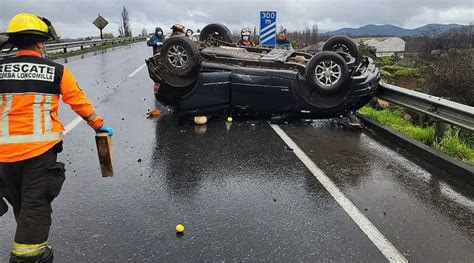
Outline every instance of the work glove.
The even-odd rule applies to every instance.
[[[105,132],[109,134],[109,136],[113,136],[114,130],[110,127],[109,127],[104,124],[105,125],[101,125],[103,126],[96,131],[99,132]]]

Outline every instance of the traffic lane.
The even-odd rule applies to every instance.
[[[408,153],[401,154],[391,149],[394,145],[384,145],[363,132],[346,130],[336,127],[331,121],[316,121],[309,123],[300,123],[281,126],[284,130],[302,149],[335,183],[372,222],[409,260],[433,262],[444,261],[467,261],[474,258],[474,192],[472,188],[430,167]]]
[[[102,218],[116,219],[90,229],[90,235],[83,236],[89,224],[84,225],[73,239],[70,232],[58,239],[79,240],[92,237],[92,245],[82,251],[93,251],[95,255],[117,255],[116,260],[135,259],[181,261],[234,259],[292,259],[297,257],[306,260],[323,257],[330,259],[384,259],[365,236],[332,199],[315,181],[292,154],[286,151],[283,143],[276,144],[271,152],[267,147],[279,139],[265,123],[253,126],[249,124],[243,126],[233,125],[228,133],[224,122],[217,121],[208,125],[208,131],[202,136],[197,135],[194,126],[180,126],[169,116],[155,122],[144,118],[145,112],[155,104],[143,99],[151,97],[152,84],[135,83],[133,78],[107,103],[98,108],[105,113],[119,131],[114,139],[117,176],[111,180],[114,185],[103,184],[109,191],[101,187],[86,190],[96,192],[81,200],[81,206],[90,214],[91,206],[101,203]],[[173,227],[178,223],[183,223],[187,229],[185,238],[177,239]],[[69,223],[71,227],[92,221],[88,219],[77,218]],[[91,174],[90,180],[102,180],[92,171],[81,172],[76,173]],[[67,261],[80,260],[79,253],[66,257]],[[70,142],[78,142],[73,136],[84,133],[74,129]],[[147,79],[145,70],[135,80]],[[117,105],[134,105],[134,107],[117,107]],[[108,197],[107,193],[113,193],[113,197]]]
[[[56,251],[57,262],[91,262],[100,261],[113,262],[129,260],[162,261],[287,261],[385,261],[384,257],[271,129],[265,122],[245,123],[236,122],[228,130],[223,119],[209,122],[206,133],[192,125],[179,126],[170,114],[158,120],[145,119],[145,112],[154,107],[152,85],[144,70],[136,76],[122,83],[118,92],[105,103],[98,104],[98,108],[117,131],[114,137],[115,178],[100,178],[92,130],[82,123],[65,138],[65,151],[59,158],[67,163],[67,179],[60,196],[54,203],[54,220],[50,240]],[[186,228],[184,237],[177,237],[173,227],[182,222]],[[0,229],[0,236],[12,235],[13,229]],[[2,240],[2,246],[9,244]]]
[[[76,79],[81,88],[85,91],[87,98],[95,105],[107,99],[107,97],[117,92],[119,84],[128,78],[128,76],[145,63],[145,59],[151,56],[151,49],[143,43],[138,43],[126,46],[122,46],[114,48],[101,50],[97,50],[93,52],[77,56],[55,60],[55,62],[62,64],[68,67]],[[59,113],[62,121],[66,124],[77,116],[67,105],[61,103]]]
[[[142,43],[124,46],[109,49],[99,50],[77,56],[55,60],[55,62],[66,65],[73,73],[81,86],[90,100],[96,105],[100,103],[100,99],[112,95],[117,91],[115,85],[126,79],[132,72],[138,68],[151,53],[151,49]],[[61,103],[59,108],[60,118],[65,125],[77,116],[68,106]],[[0,242],[0,250],[2,255],[7,254],[2,252],[7,251],[14,233],[5,233],[5,235],[0,235],[5,242]],[[9,220],[0,220],[0,229],[15,229],[13,217],[11,214]],[[6,215],[4,218],[10,216]]]

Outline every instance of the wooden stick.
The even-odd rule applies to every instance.
[[[112,141],[111,136],[108,135],[108,133],[97,133],[95,138],[96,138],[97,151],[98,153],[99,161],[101,169],[102,177],[112,177],[113,175],[113,167],[112,160],[113,162],[112,153]]]

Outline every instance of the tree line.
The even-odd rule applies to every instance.
[[[424,32],[422,36],[414,37],[403,37],[406,42],[406,53],[427,53],[439,51],[446,51],[450,49],[472,49],[473,45],[473,25],[469,25],[467,26],[463,26],[458,28],[454,28],[446,32],[441,33],[439,27],[435,26],[429,28]]]

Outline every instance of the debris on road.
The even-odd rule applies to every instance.
[[[147,118],[151,119],[152,118],[156,118],[161,116],[161,111],[159,109],[155,109],[157,110],[147,112]]]
[[[182,234],[184,231],[184,226],[182,224],[178,224],[176,227],[176,232]]]
[[[194,122],[199,125],[201,125],[206,124],[208,120],[206,116],[198,116],[194,117]]]
[[[112,153],[112,141],[111,136],[108,135],[108,133],[98,133],[96,136],[96,140],[97,150],[99,158],[99,162],[100,164],[102,177],[111,177],[113,176]]]

